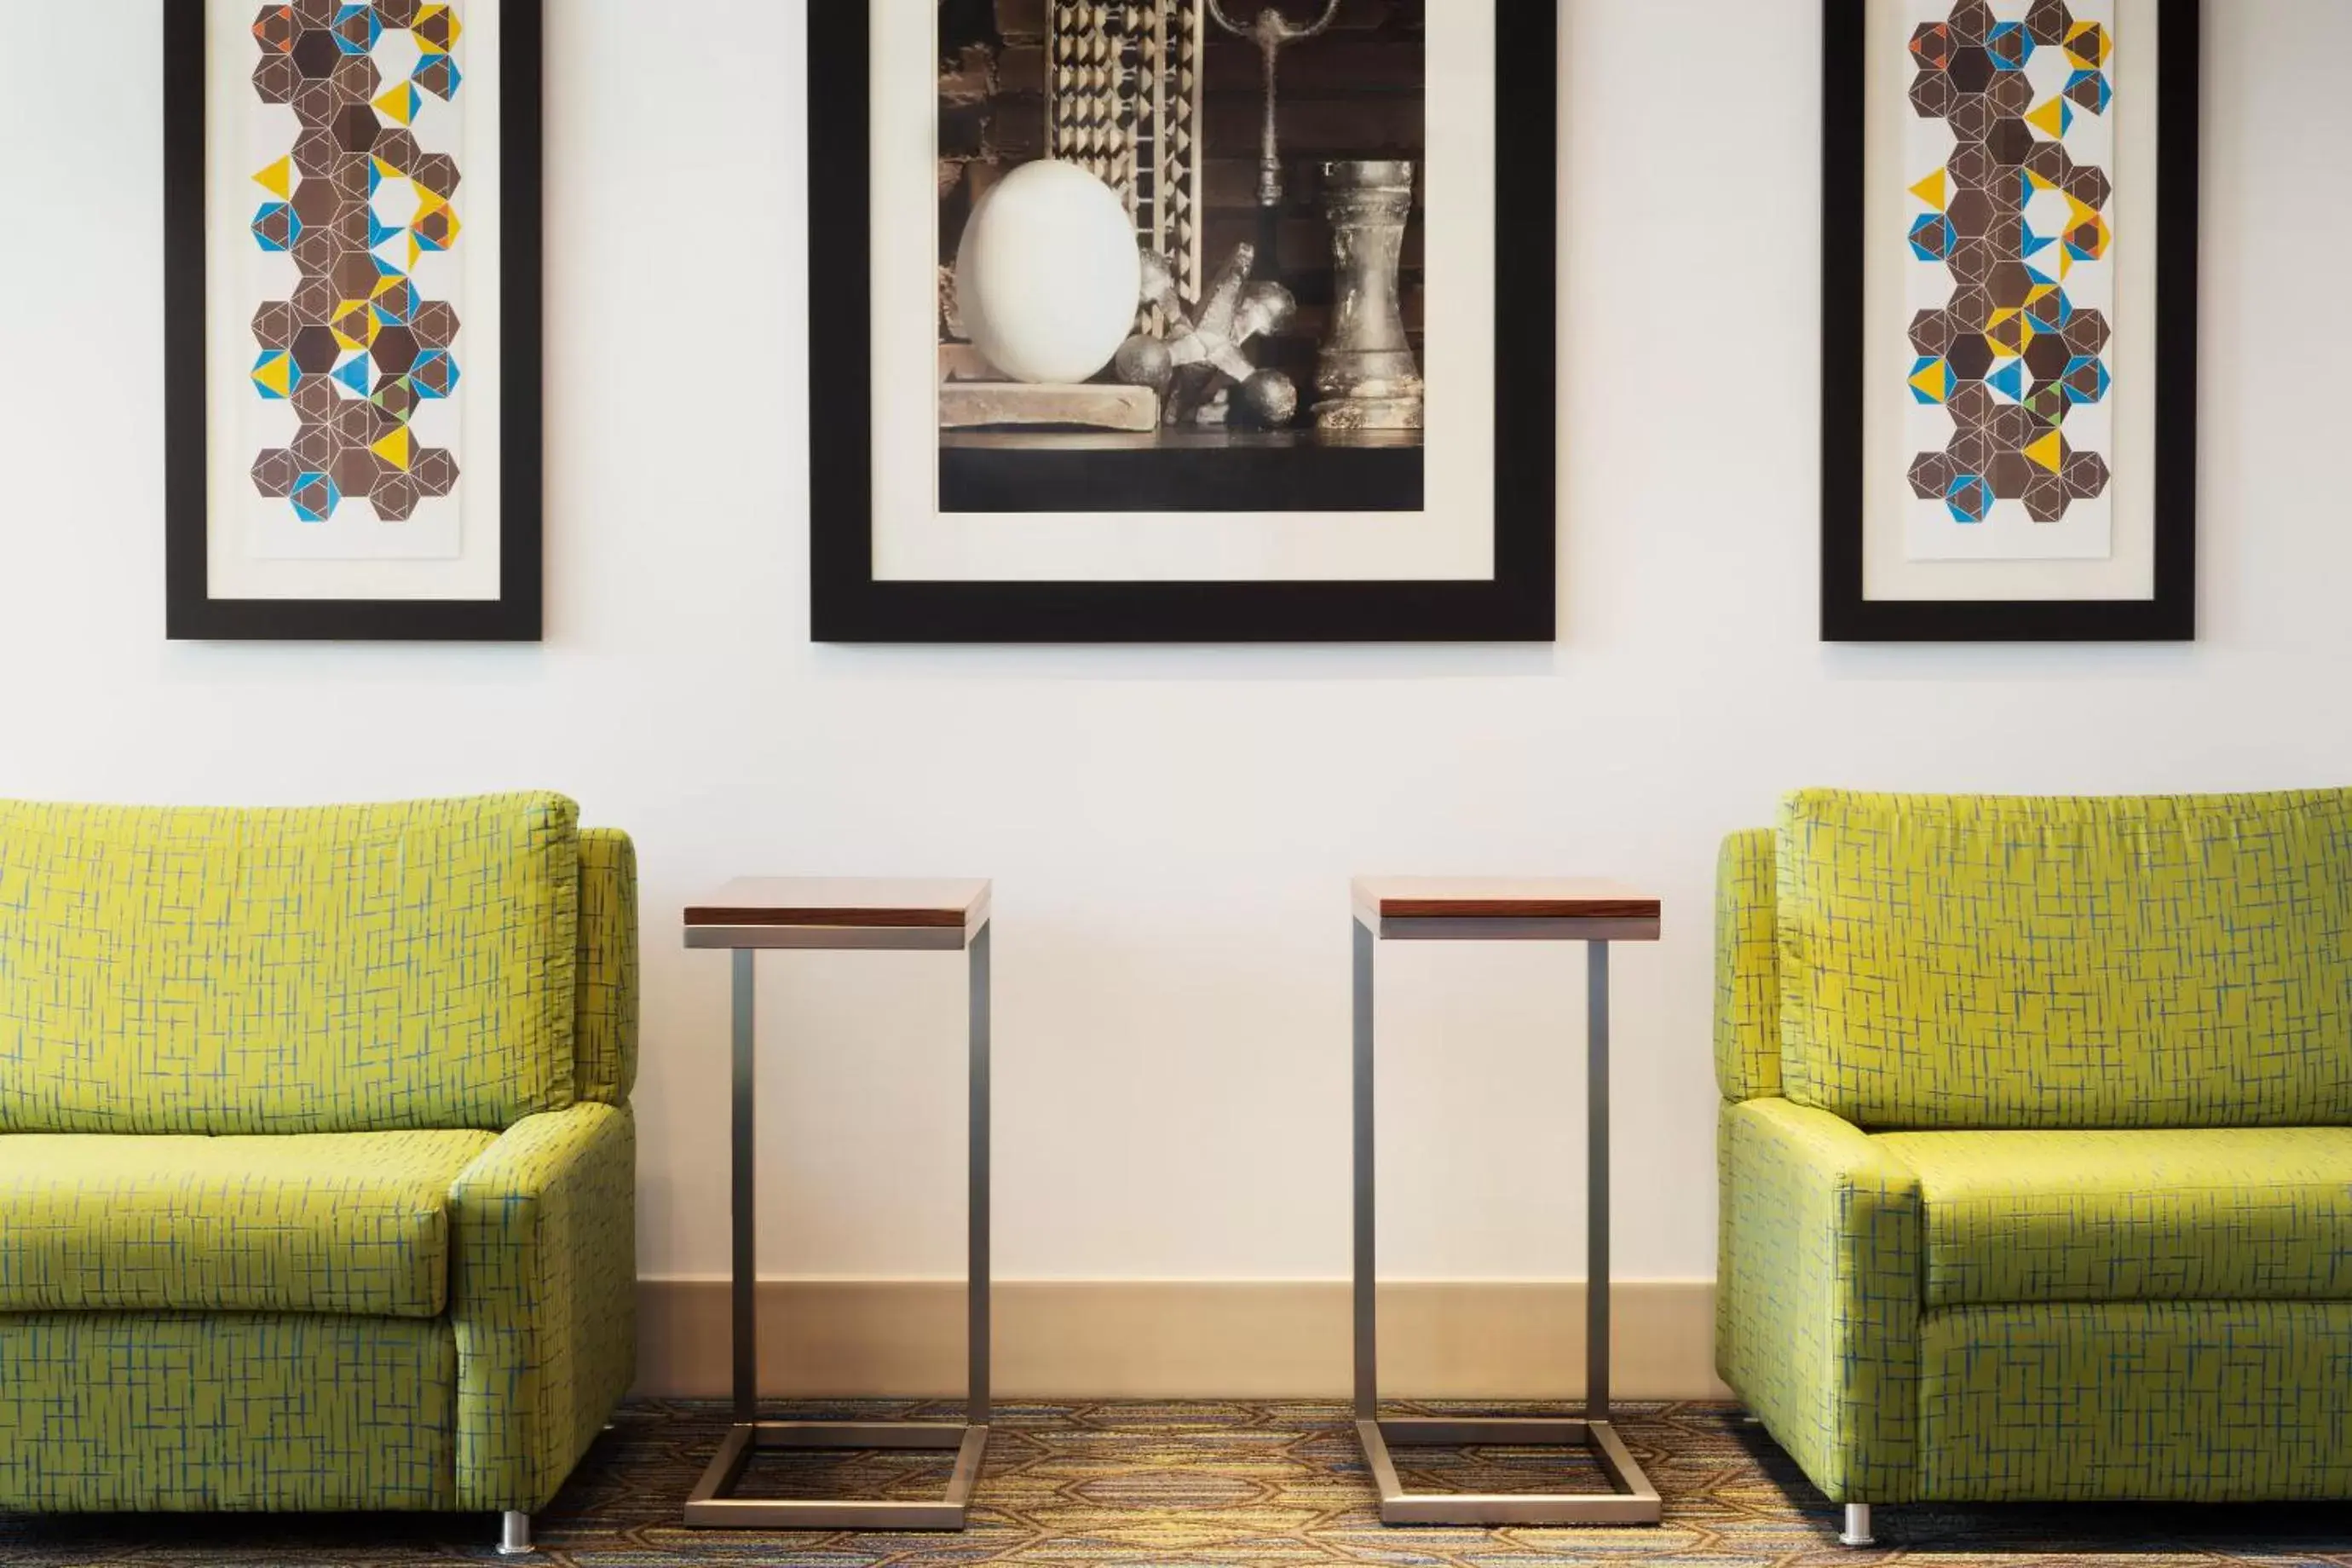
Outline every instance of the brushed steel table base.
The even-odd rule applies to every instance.
[[[1658,1523],[1662,1510],[1659,1496],[1608,1421],[1569,1418],[1390,1418],[1356,1421],[1357,1431],[1380,1492],[1381,1520],[1386,1524],[1574,1525],[1633,1525]],[[1391,1446],[1586,1447],[1592,1450],[1616,1489],[1612,1493],[1412,1493],[1402,1487],[1391,1452]]]
[[[755,970],[753,947],[911,948],[947,946],[947,937],[931,931],[716,931],[689,945],[748,944],[734,948],[732,1031],[732,1313],[734,1423],[684,1505],[683,1522],[688,1528],[754,1528],[960,1531],[967,1527],[970,1500],[985,1457],[991,1412],[990,1110],[991,927],[984,924],[968,939],[953,932],[953,944],[969,952],[968,1359],[966,1419],[961,1422],[856,1422],[764,1421],[758,1418],[753,1084]],[[771,1450],[954,1450],[957,1458],[944,1496],[934,1501],[740,1499],[730,1495],[757,1451]]]
[[[688,1527],[961,1531],[967,1526],[969,1503],[984,1457],[989,1426],[961,1423],[845,1422],[842,1423],[777,1421],[734,1425],[686,1503],[684,1522]],[[937,1501],[738,1499],[730,1495],[754,1453],[761,1449],[835,1450],[902,1449],[955,1451],[956,1463],[944,1496]]]
[[[1551,921],[1382,919],[1377,931],[1360,918],[1352,922],[1354,962],[1354,1414],[1357,1433],[1379,1490],[1382,1523],[1397,1525],[1639,1525],[1661,1522],[1659,1494],[1615,1432],[1610,1420],[1609,942],[1586,937],[1603,928],[1588,923],[1581,931]],[[1379,1410],[1377,1338],[1374,963],[1380,940],[1588,940],[1588,1358],[1586,1416],[1576,1418],[1381,1417]],[[1427,1446],[1587,1447],[1594,1452],[1616,1489],[1609,1493],[1414,1493],[1403,1489],[1391,1446]]]

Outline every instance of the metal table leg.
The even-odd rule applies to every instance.
[[[1588,1289],[1587,1421],[1605,1426],[1611,1418],[1611,1141],[1609,943],[1588,942]]]
[[[689,1528],[962,1530],[985,1453],[990,1421],[989,1073],[990,1040],[990,928],[983,924],[970,941],[968,1247],[968,1418],[961,1423],[761,1421],[758,1415],[754,1100],[754,952],[736,950],[733,969],[732,1241],[733,1424],[686,1503],[683,1522]],[[950,1449],[958,1455],[945,1495],[937,1501],[737,1499],[731,1495],[754,1452],[761,1449]]]
[[[1379,1491],[1384,1524],[1545,1525],[1658,1523],[1663,1514],[1658,1494],[1615,1432],[1610,1419],[1608,943],[1595,940],[1589,945],[1589,1245],[1587,1410],[1584,1418],[1381,1418],[1377,1378],[1374,979],[1376,936],[1360,920],[1354,921],[1354,1414],[1357,1431]],[[1413,1493],[1403,1489],[1391,1453],[1391,1445],[1588,1446],[1616,1488],[1612,1493],[1543,1494]]]
[[[731,1171],[730,1174],[732,1384],[734,1422],[740,1427],[757,1422],[756,1230],[755,1045],[756,953],[740,949],[732,954]]]
[[[991,1419],[992,1279],[991,1237],[991,947],[992,926],[982,926],[969,947],[968,1169],[968,1262],[967,1276],[968,1373],[967,1423],[984,1436]]]

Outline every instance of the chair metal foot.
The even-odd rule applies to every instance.
[[[530,1517],[528,1513],[509,1510],[502,1514],[500,1539],[497,1549],[501,1555],[517,1556],[534,1553],[535,1549],[531,1543]]]
[[[1849,1504],[1844,1506],[1843,1525],[1840,1536],[1841,1544],[1849,1547],[1869,1547],[1875,1544],[1872,1522],[1872,1506],[1865,1504]]]

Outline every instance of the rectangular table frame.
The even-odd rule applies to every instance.
[[[733,951],[732,1067],[731,1284],[733,1424],[684,1505],[688,1528],[960,1531],[968,1527],[971,1499],[985,1456],[991,1417],[990,1106],[991,930],[982,903],[970,926],[689,925],[687,946]],[[965,1420],[959,1422],[761,1421],[759,1415],[756,1301],[755,955],[761,950],[853,950],[966,951],[969,974],[968,1364]],[[740,1499],[731,1495],[757,1451],[899,1449],[954,1451],[957,1458],[944,1495],[935,1501]]]
[[[1353,921],[1354,1425],[1379,1491],[1381,1521],[1392,1525],[1642,1525],[1661,1521],[1659,1494],[1612,1427],[1610,1386],[1609,962],[1611,939],[1655,941],[1659,926],[1654,915],[1599,919],[1389,916],[1377,906],[1359,909]],[[1380,1415],[1378,1362],[1374,977],[1377,944],[1383,940],[1585,942],[1588,949],[1588,1264],[1586,1415],[1580,1418],[1386,1417]],[[1402,1488],[1391,1450],[1391,1445],[1482,1445],[1522,1447],[1585,1446],[1593,1451],[1615,1489],[1612,1493],[1415,1493]]]

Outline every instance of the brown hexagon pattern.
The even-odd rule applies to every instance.
[[[1958,525],[1983,523],[2000,502],[2015,502],[2037,523],[2060,521],[2074,505],[2104,497],[2112,475],[2105,456],[2073,444],[2095,417],[2080,414],[2109,397],[2111,323],[2099,309],[2077,305],[2074,289],[2111,261],[2113,180],[2096,160],[2113,137],[2083,135],[2114,111],[2112,0],[1913,0],[1915,25],[1905,40],[1914,72],[1908,103],[1919,120],[1941,122],[1952,140],[1946,160],[1910,187],[1910,267],[1943,273],[1948,295],[1943,308],[1915,311],[1909,328],[1911,396],[1948,415],[1951,433],[1943,450],[1916,455],[1907,470],[1915,496],[1941,503]]]
[[[417,126],[430,105],[457,105],[464,82],[460,6],[420,0],[289,0],[258,7],[253,21],[255,100],[293,108],[296,124],[280,158],[253,176],[269,195],[250,226],[258,247],[292,256],[300,276],[288,299],[263,302],[254,317],[256,395],[291,404],[300,425],[288,447],[257,454],[251,475],[260,496],[288,501],[304,522],[325,523],[344,503],[366,500],[383,521],[407,521],[424,501],[453,496],[462,474],[454,452],[418,444],[410,424],[422,405],[457,394],[459,316],[447,300],[425,299],[414,274],[424,255],[454,251],[465,226],[453,203],[460,177],[446,110],[436,110],[442,133],[420,138]]]

